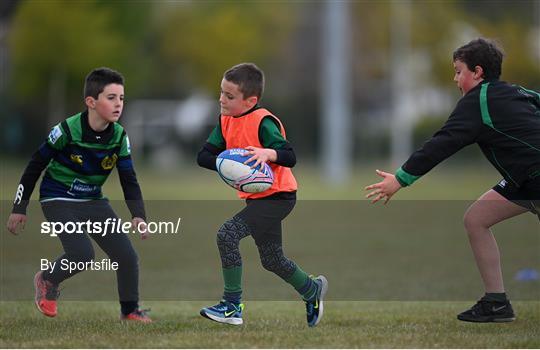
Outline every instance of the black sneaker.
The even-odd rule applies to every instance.
[[[503,302],[489,301],[482,298],[473,306],[469,309],[457,315],[458,320],[470,322],[511,322],[515,320],[515,315],[509,300]]]

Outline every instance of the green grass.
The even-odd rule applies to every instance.
[[[31,302],[3,302],[0,332],[0,347],[44,348],[234,348],[536,348],[540,346],[540,336],[538,326],[540,322],[540,302],[515,302],[518,318],[515,322],[504,324],[474,324],[457,321],[454,314],[471,305],[461,302],[329,302],[325,304],[325,316],[319,326],[313,329],[306,327],[302,302],[248,302],[244,319],[246,324],[237,327],[215,323],[198,316],[199,307],[206,306],[204,302],[147,302],[152,308],[153,324],[147,325],[118,322],[117,305],[111,302],[60,302],[60,315],[53,320],[40,315]]]
[[[324,321],[314,330],[305,325],[303,306],[292,289],[260,266],[257,250],[251,239],[243,240],[241,246],[244,268],[244,296],[248,300],[244,326],[236,328],[213,323],[198,316],[198,310],[209,303],[200,299],[217,300],[222,290],[219,256],[215,244],[215,232],[222,222],[242,207],[233,190],[224,185],[213,172],[193,168],[158,171],[139,166],[138,173],[150,220],[167,221],[182,217],[181,233],[174,236],[156,236],[144,242],[131,237],[141,261],[141,295],[145,307],[151,307],[155,324],[148,325],[119,323],[116,299],[116,282],[114,272],[85,272],[64,282],[58,318],[50,319],[39,314],[29,299],[33,294],[31,281],[41,258],[54,259],[62,249],[58,240],[39,234],[39,224],[44,220],[38,204],[34,202],[29,209],[29,220],[23,234],[15,237],[2,230],[0,237],[0,347],[57,348],[98,347],[164,348],[168,347],[285,348],[540,348],[540,281],[520,282],[513,277],[522,268],[540,269],[538,220],[532,215],[524,215],[494,227],[501,252],[505,282],[519,319],[511,324],[473,324],[458,322],[455,315],[472,304],[483,291],[461,220],[467,205],[500,179],[493,170],[482,168],[439,167],[409,189],[402,190],[388,206],[372,206],[364,199],[363,187],[378,180],[371,165],[356,169],[347,183],[333,187],[324,182],[314,167],[299,166],[295,173],[300,185],[298,205],[284,223],[284,246],[286,254],[308,272],[325,274],[331,283]],[[0,223],[3,227],[11,208],[11,201],[24,164],[16,161],[2,162]],[[117,213],[125,220],[129,217],[115,173],[103,188]],[[96,246],[97,260],[105,256]]]
[[[441,300],[471,301],[483,291],[461,220],[467,201],[398,201],[386,207],[350,201],[300,201],[292,214],[284,221],[284,253],[308,273],[325,275],[332,285],[328,297],[332,300],[374,300],[436,301]],[[241,201],[147,201],[147,213],[155,221],[174,221],[180,216],[183,220],[178,234],[157,234],[142,242],[134,233],[131,238],[139,257],[141,296],[143,300],[211,300],[220,296],[223,288],[219,256],[215,240],[216,232],[224,220],[243,207]],[[32,215],[22,234],[15,236],[6,233],[0,236],[0,295],[2,300],[18,301],[28,298],[33,293],[31,282],[42,258],[55,259],[62,249],[58,239],[40,233],[40,222],[44,220],[37,204],[33,203],[29,209]],[[519,270],[526,268],[540,269],[538,220],[534,215],[526,215],[500,224],[494,230],[502,253],[503,275],[512,300],[540,300],[540,280],[524,282],[514,279]],[[249,300],[296,300],[295,291],[273,274],[262,269],[257,249],[252,239],[248,237],[240,242],[244,268],[243,273],[244,297]],[[97,301],[116,300],[116,277],[113,271],[87,271],[64,282],[63,300],[92,300]],[[129,217],[123,201],[115,201],[111,204],[123,218]],[[105,257],[102,251],[94,244],[97,260]]]

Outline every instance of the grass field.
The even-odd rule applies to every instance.
[[[325,318],[318,327],[311,329],[304,323],[303,305],[299,302],[259,302],[247,302],[245,324],[237,327],[219,324],[200,317],[197,312],[204,302],[148,302],[156,322],[150,325],[128,324],[117,321],[116,303],[94,302],[66,302],[61,305],[61,314],[55,319],[47,319],[36,311],[31,303],[12,302],[2,303],[2,326],[0,330],[0,347],[45,348],[116,348],[120,347],[141,348],[359,348],[538,348],[540,344],[538,325],[540,321],[540,302],[519,302],[514,305],[519,317],[515,322],[507,324],[473,324],[460,322],[455,319],[455,313],[470,305],[461,302],[330,302],[326,304]]]
[[[140,166],[138,176],[145,196],[149,219],[157,221],[182,217],[182,232],[174,236],[156,236],[144,242],[132,237],[141,262],[141,294],[144,307],[151,307],[155,323],[150,325],[125,324],[118,321],[114,273],[85,272],[63,283],[59,317],[53,319],[45,318],[34,308],[32,279],[41,258],[55,258],[61,250],[58,239],[39,234],[39,223],[44,220],[38,204],[33,202],[29,209],[29,221],[23,233],[17,237],[7,234],[2,223],[0,267],[0,347],[42,347],[65,348],[88,347],[124,347],[295,348],[336,348],[349,347],[386,348],[540,348],[540,281],[521,282],[513,278],[521,268],[540,269],[540,232],[537,219],[531,215],[525,215],[496,226],[494,230],[502,253],[505,282],[519,319],[511,324],[470,324],[457,321],[455,315],[471,305],[483,291],[461,222],[463,213],[471,202],[499,179],[493,170],[444,167],[418,182],[413,190],[404,190],[387,207],[371,205],[363,199],[363,187],[377,180],[370,166],[355,171],[350,182],[334,188],[323,182],[314,168],[300,167],[296,172],[301,188],[297,207],[284,226],[285,253],[310,273],[323,273],[329,278],[330,286],[324,321],[314,330],[305,325],[304,307],[292,289],[260,266],[257,250],[250,239],[243,240],[241,247],[244,263],[244,284],[246,304],[245,325],[237,328],[213,323],[199,316],[199,308],[218,301],[222,284],[214,232],[223,221],[243,206],[232,191],[210,172],[189,168],[177,171],[157,172]],[[2,168],[0,221],[5,222],[11,206],[10,202],[24,164],[12,161]],[[128,218],[117,177],[114,173],[104,189],[121,218]],[[96,248],[96,259],[105,256]]]

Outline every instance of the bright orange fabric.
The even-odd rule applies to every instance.
[[[252,146],[260,148],[264,148],[259,139],[259,130],[260,124],[265,117],[270,116],[276,120],[279,124],[281,133],[285,139],[286,135],[283,125],[279,119],[267,110],[263,108],[259,108],[248,114],[240,117],[225,116],[221,114],[221,129],[226,145],[226,149],[237,148],[244,148],[248,146]],[[268,163],[274,172],[274,183],[268,190],[258,193],[246,193],[238,190],[238,196],[243,199],[248,199],[263,198],[278,192],[292,192],[297,190],[297,182],[290,168],[285,167],[272,163]]]

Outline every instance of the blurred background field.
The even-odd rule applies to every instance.
[[[196,166],[196,153],[191,153],[191,163],[179,163],[167,169],[157,169],[141,160],[135,163],[136,171],[145,199],[152,200],[206,200],[237,199],[235,192],[224,183],[214,172]],[[495,170],[483,158],[473,163],[450,159],[442,165],[436,168],[428,175],[419,180],[413,187],[401,191],[393,200],[472,200],[477,198],[488,189],[495,185],[501,178]],[[364,187],[381,179],[375,174],[375,169],[392,171],[385,160],[359,165],[350,172],[350,179],[339,185],[329,184],[321,173],[321,169],[317,164],[298,158],[298,164],[293,170],[299,185],[298,198],[309,200],[363,200],[366,193]],[[2,164],[1,179],[1,200],[13,200],[16,187],[28,160],[22,158],[5,157],[0,159]],[[123,196],[117,175],[114,170],[102,189],[109,199],[120,200]],[[39,197],[39,182],[32,196],[36,201]]]
[[[83,109],[82,94],[84,77],[93,67],[108,66],[123,72],[126,79],[126,100],[122,121],[130,136],[134,157],[156,171],[147,173],[154,181],[178,167],[189,173],[194,156],[217,121],[219,84],[224,71],[235,64],[248,61],[256,62],[266,72],[266,87],[262,104],[281,118],[302,165],[312,165],[309,169],[330,184],[344,185],[357,179],[355,169],[367,169],[369,164],[395,169],[419,146],[441,126],[460,96],[453,80],[452,51],[480,35],[499,40],[506,53],[501,79],[540,91],[540,4],[539,0],[497,1],[249,1],[63,1],[7,0],[0,7],[0,154],[27,159],[45,138],[51,126]],[[482,158],[474,146],[457,154],[457,160],[475,162]],[[85,23],[93,23],[91,32]]]

